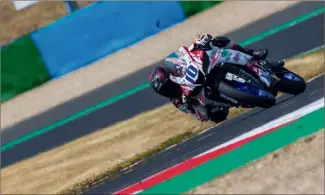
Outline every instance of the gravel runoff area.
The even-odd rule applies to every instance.
[[[280,149],[256,161],[225,175],[192,190],[185,194],[239,194],[237,193],[246,194],[324,194],[324,129],[306,138],[302,138],[298,141]]]
[[[219,35],[233,31],[260,19],[299,3],[301,1],[227,1],[219,5],[194,16],[184,22],[173,27],[165,30],[158,34],[150,37],[134,45],[119,51],[88,66],[68,74],[59,79],[51,81],[39,87],[18,96],[6,102],[1,105],[1,127],[6,128],[33,116],[37,115],[55,106],[82,95],[95,89],[152,64],[162,59],[172,51],[185,44],[188,45],[193,39],[199,28],[203,32],[208,32],[214,35]],[[132,66],[127,62],[131,62]]]

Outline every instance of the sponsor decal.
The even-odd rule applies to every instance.
[[[202,58],[203,56],[203,51],[202,50],[198,50],[198,51],[191,52],[194,53],[197,57]]]
[[[235,56],[232,58],[237,62],[238,62],[240,58],[241,55],[238,51]]]
[[[258,68],[255,66],[253,65],[249,67],[253,72],[257,74],[257,76],[260,76],[260,72]]]
[[[232,81],[232,80],[237,81],[243,83],[245,83],[245,80],[238,76],[228,72],[226,75],[226,79]]]
[[[220,97],[221,97],[234,103],[234,104],[238,104],[238,101],[230,97],[225,95],[226,94],[220,93]]]
[[[227,49],[223,49],[221,53],[222,58],[228,59],[230,57],[231,53],[231,51],[230,53]]]

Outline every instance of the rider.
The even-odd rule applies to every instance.
[[[203,92],[199,95],[199,101],[189,97],[182,91],[181,86],[170,80],[170,75],[177,77],[183,77],[185,73],[186,64],[180,52],[174,52],[166,58],[163,64],[159,66],[151,73],[150,78],[152,88],[159,94],[170,99],[170,100],[175,106],[177,108],[186,113],[190,113],[197,119],[201,121],[214,120],[212,121],[218,122],[226,119],[231,105],[225,103],[213,101],[208,99]],[[218,48],[223,48],[236,50],[244,53],[251,57],[244,65],[250,66],[255,63],[254,60],[265,60],[268,54],[268,49],[261,50],[257,50],[245,48],[237,44],[234,44],[229,38],[220,36],[214,38],[209,34],[199,34],[192,44],[188,48],[189,52],[192,52],[203,49],[208,55],[207,51],[216,50],[221,50]],[[266,85],[270,84],[262,80]]]

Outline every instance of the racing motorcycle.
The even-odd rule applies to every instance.
[[[295,95],[299,94],[305,91],[306,87],[306,83],[302,77],[282,66],[274,65],[276,64],[262,59],[258,65],[254,65],[253,68],[236,64],[226,63],[212,65],[209,63],[204,63],[206,60],[206,56],[204,50],[199,50],[192,53],[196,56],[191,55],[185,47],[180,50],[183,55],[187,65],[184,79],[181,79],[171,77],[171,81],[178,83],[182,87],[183,92],[187,92],[189,88],[192,89],[191,96],[195,97],[197,95],[203,90],[208,98],[219,102],[223,102],[231,105],[234,107],[241,107],[250,108],[257,107],[268,108],[276,104],[275,98],[279,92]],[[263,71],[267,73],[268,78],[271,82],[270,87],[264,84],[257,75],[258,71]],[[227,53],[232,53],[227,49],[222,49],[220,54]],[[198,63],[196,59],[200,59],[202,63]]]

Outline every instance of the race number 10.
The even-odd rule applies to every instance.
[[[186,71],[186,78],[185,76],[186,80],[187,80],[193,84],[195,83],[198,72],[198,70],[195,66],[191,65],[189,65]]]

